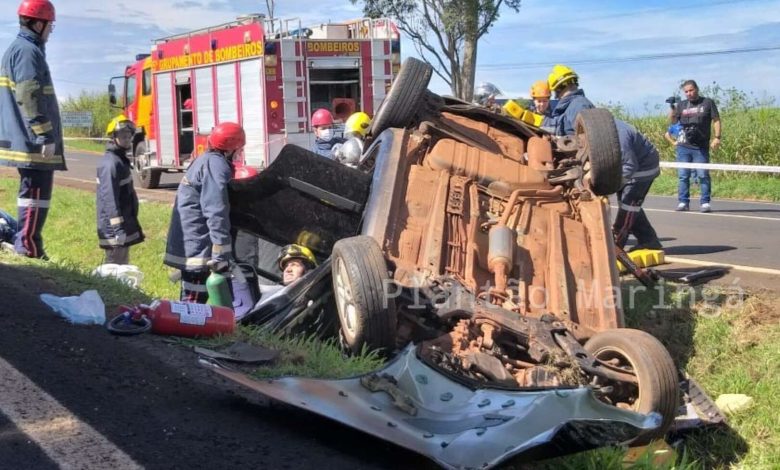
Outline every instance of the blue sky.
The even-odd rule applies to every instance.
[[[533,80],[546,78],[552,63],[594,59],[599,60],[645,55],[780,46],[780,0],[691,0],[687,3],[664,0],[647,0],[643,2],[579,0],[548,1],[524,0],[519,14],[506,10],[487,36],[479,43],[477,81],[492,81],[509,96],[524,96]],[[57,26],[47,48],[58,97],[62,99],[83,89],[104,90],[111,76],[118,75],[137,53],[148,51],[152,39],[228,21],[243,13],[265,11],[265,2],[258,0],[136,0],[107,2],[103,0],[55,0],[58,17]],[[573,66],[581,77],[581,85],[591,99],[597,102],[620,102],[637,112],[663,104],[663,99],[673,93],[681,80],[693,77],[703,86],[715,82],[724,87],[734,87],[758,97],[780,95],[780,50],[764,52],[679,58],[647,61],[592,63]],[[361,9],[346,0],[277,0],[276,17],[300,17],[304,25],[360,17]],[[6,0],[0,15],[0,46],[4,49],[16,34],[16,0]],[[450,91],[442,80],[434,79],[430,87],[441,94]],[[415,54],[412,44],[403,43],[402,56]]]

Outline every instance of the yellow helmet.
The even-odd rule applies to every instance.
[[[110,121],[107,126],[106,133],[107,136],[113,136],[115,132],[125,129],[129,129],[133,134],[135,131],[135,124],[124,115],[122,114],[117,116]]]
[[[531,98],[551,98],[551,92],[547,82],[543,80],[538,80],[532,84],[530,91]]]
[[[548,77],[548,83],[550,90],[555,91],[572,80],[578,79],[578,76],[574,70],[567,66],[558,64],[553,67],[553,68]]]
[[[349,117],[345,123],[345,133],[353,133],[362,137],[364,137],[367,133],[371,123],[371,118],[364,112],[356,112],[349,116]]]
[[[284,270],[284,264],[291,259],[300,259],[306,264],[309,269],[316,267],[317,263],[316,259],[312,251],[308,248],[304,246],[296,244],[291,244],[282,248],[277,262],[280,269]]]

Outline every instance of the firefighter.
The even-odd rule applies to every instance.
[[[496,97],[502,95],[502,92],[493,84],[489,82],[483,82],[478,85],[474,91],[474,99],[475,103],[497,111],[498,107],[495,101]]]
[[[312,116],[312,126],[314,130],[315,138],[315,142],[312,151],[322,156],[333,159],[337,150],[339,145],[345,143],[345,138],[334,136],[333,126],[334,120],[332,114],[326,108],[320,108],[315,111]]]
[[[113,264],[129,264],[129,247],[142,242],[144,237],[138,218],[138,198],[134,189],[130,162],[126,154],[132,149],[135,126],[125,115],[119,115],[109,122],[105,133],[111,140],[97,169],[97,189],[96,193],[97,221],[97,229],[100,247],[105,251],[105,262]]]
[[[45,55],[45,45],[54,29],[55,9],[49,0],[23,0],[17,9],[21,31],[6,51],[0,64],[0,165],[16,167],[21,177],[17,201],[19,229],[14,238],[15,252],[24,256],[47,259],[41,235],[49,208],[55,170],[66,170],[59,109]]]
[[[574,70],[564,65],[559,64],[554,66],[548,77],[548,83],[549,89],[555,92],[558,102],[550,115],[543,120],[542,127],[553,128],[555,135],[575,135],[574,125],[577,115],[584,109],[596,107],[586,98],[583,90],[579,88],[578,76]]]
[[[233,174],[233,161],[247,142],[245,133],[241,125],[231,122],[222,122],[214,128],[208,138],[208,150],[191,163],[178,188],[168,235],[164,263],[181,271],[182,288],[181,300],[190,302],[205,303],[208,298],[205,283],[210,269],[221,272],[227,271],[233,261],[231,227],[229,216],[228,186]]]
[[[345,165],[353,168],[357,168],[364,149],[364,140],[369,130],[371,122],[371,118],[365,112],[356,112],[351,115],[345,123],[345,136],[347,139],[334,153],[335,159]]]
[[[282,285],[287,286],[302,278],[309,270],[313,269],[318,265],[315,256],[309,248],[305,246],[297,244],[291,244],[286,246],[281,251],[277,263],[282,271]]]
[[[624,184],[617,194],[619,209],[613,227],[615,243],[618,247],[623,248],[630,234],[635,236],[637,243],[632,249],[661,249],[662,247],[657,235],[642,207],[645,198],[653,182],[660,175],[659,158],[658,151],[650,141],[634,127],[621,120],[615,119],[622,156],[622,177]]]
[[[530,90],[530,95],[534,104],[531,111],[544,116],[549,116],[551,113],[550,103],[551,93],[547,82],[543,80],[540,80],[533,83]]]

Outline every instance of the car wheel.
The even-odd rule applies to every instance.
[[[145,142],[141,142],[136,147],[134,154],[134,161],[133,168],[138,177],[139,184],[142,188],[149,189],[155,189],[159,187],[161,172],[162,171],[143,168],[147,165],[146,146]]]
[[[579,113],[575,121],[575,133],[581,146],[580,153],[585,169],[585,179],[590,181],[590,187],[595,194],[601,196],[615,193],[620,189],[622,180],[622,171],[621,152],[617,129],[612,114],[606,109],[597,108],[595,109],[586,109]]]
[[[405,60],[388,93],[375,112],[369,131],[370,135],[377,136],[386,129],[393,127],[404,128],[409,125],[418,111],[423,100],[432,75],[433,69],[431,65],[411,57]]]
[[[364,348],[371,350],[390,351],[394,348],[396,328],[395,311],[389,299],[385,298],[384,291],[388,276],[385,259],[379,246],[373,238],[366,236],[358,236],[340,240],[334,245],[332,254],[333,286],[343,340],[352,352],[358,353]]]
[[[631,445],[641,445],[658,438],[662,438],[674,420],[679,402],[679,390],[678,373],[673,361],[665,347],[652,335],[640,330],[622,328],[603,331],[595,335],[584,345],[584,349],[600,361],[609,366],[635,375],[638,383],[611,382],[613,391],[601,399],[619,408],[626,408],[644,414],[657,411],[662,417],[661,425],[657,429],[641,435],[633,441]]]

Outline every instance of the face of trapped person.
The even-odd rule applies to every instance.
[[[301,278],[306,272],[306,268],[302,260],[293,258],[289,260],[284,266],[283,277],[282,281],[283,285],[287,286]]]

